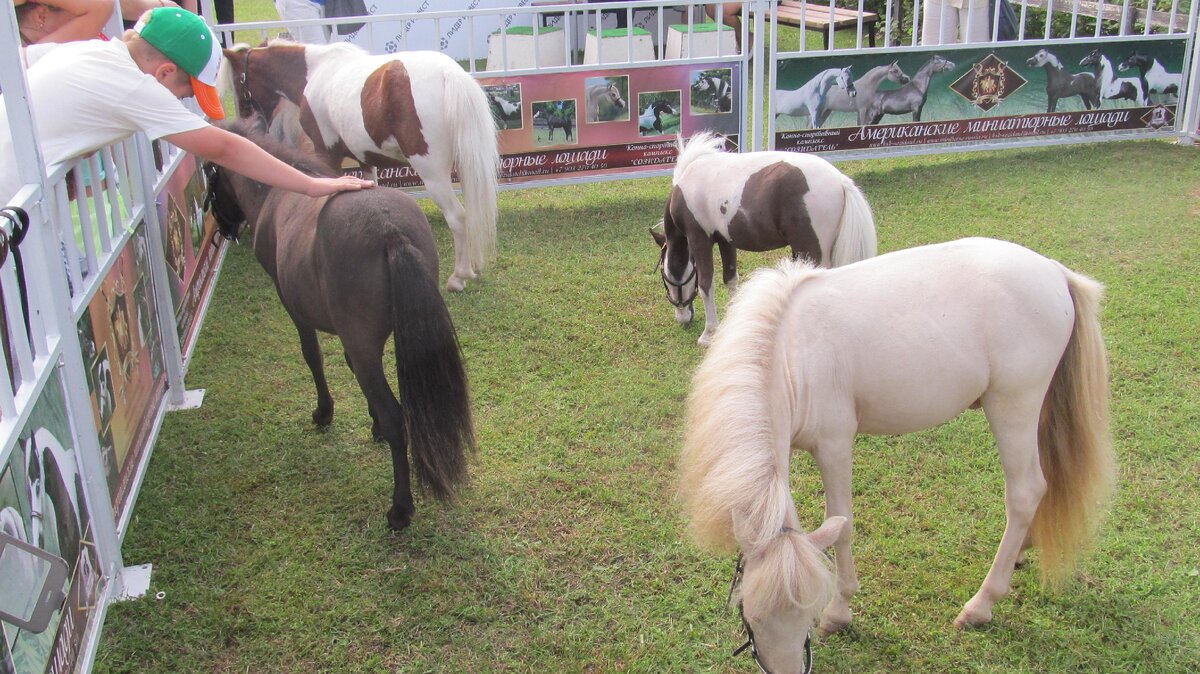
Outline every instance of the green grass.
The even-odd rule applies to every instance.
[[[292,327],[247,244],[231,250],[188,376],[189,387],[208,390],[202,409],[168,415],[123,549],[126,564],[154,563],[149,598],[113,606],[107,616],[96,672],[750,672],[751,660],[728,658],[740,638],[736,611],[723,604],[733,560],[700,553],[689,541],[674,488],[688,378],[699,359],[699,325],[678,327],[664,298],[647,229],[660,216],[670,183],[658,178],[502,193],[499,255],[466,293],[447,297],[468,363],[479,443],[471,487],[450,507],[421,498],[413,527],[395,535],[385,525],[392,473],[386,448],[371,441],[366,407],[332,337],[323,339],[338,413],[328,431],[311,427],[312,386]],[[1152,141],[856,162],[841,166],[859,181],[875,210],[882,252],[975,234],[1018,241],[1108,284],[1103,322],[1112,362],[1114,436],[1120,464],[1119,489],[1094,551],[1065,590],[1053,593],[1038,582],[1036,563],[1014,575],[1014,594],[997,605],[993,624],[979,631],[957,632],[950,623],[985,575],[1003,526],[1002,478],[986,422],[977,411],[928,432],[899,437],[861,437],[856,445],[854,487],[860,591],[851,628],[814,644],[821,672],[1188,672],[1200,670],[1200,560],[1196,559],[1200,506],[1200,296],[1200,167],[1195,150]],[[795,460],[793,485],[804,526],[821,522],[821,486],[809,458]],[[451,267],[450,237],[439,212],[423,201],[439,241],[443,279]],[[777,253],[741,256],[743,274],[779,259]]]

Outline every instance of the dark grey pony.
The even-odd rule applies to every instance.
[[[280,298],[298,331],[303,355],[311,370],[317,393],[317,406],[311,417],[319,427],[332,422],[333,404],[325,378],[317,331],[339,335],[348,362],[369,404],[375,438],[386,440],[392,452],[394,479],[392,506],[387,515],[392,530],[407,528],[415,511],[411,489],[408,451],[411,447],[417,482],[441,500],[450,500],[467,478],[467,453],[475,448],[467,381],[455,332],[438,286],[438,257],[428,220],[414,200],[399,190],[375,189],[318,199],[272,188],[211,164],[204,167],[210,179],[208,200],[223,236],[235,239],[244,222],[253,225],[255,255],[274,282]],[[263,124],[256,117],[228,123],[227,129],[251,140],[273,155],[308,174],[328,176],[331,169],[316,157],[284,146],[266,136]],[[382,357],[387,339],[394,338],[400,401],[386,380]]]

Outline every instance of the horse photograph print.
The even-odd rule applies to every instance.
[[[619,121],[628,121],[630,117],[629,107],[626,101],[628,96],[629,82],[628,76],[607,77],[588,77],[585,81],[587,122],[596,123]]]
[[[691,114],[699,115],[728,113],[732,111],[733,90],[732,79],[732,70],[728,68],[716,68],[718,69],[698,70],[691,72],[691,83],[690,98]]]
[[[852,116],[840,115],[833,120],[833,126],[869,125],[879,116],[884,92],[879,89],[886,82],[904,85],[911,80],[896,61],[871,68],[862,76],[853,81],[853,91],[836,85],[830,88],[826,96],[821,117],[814,127],[825,127],[830,116],[835,113],[852,113]]]
[[[639,117],[639,134],[644,137],[650,136],[678,134],[680,130],[681,114],[681,91],[660,91],[640,93],[638,97],[638,107],[643,111]]]
[[[1056,55],[1043,48],[1025,61],[1030,68],[1044,68],[1046,80],[1047,113],[1055,113],[1060,99],[1069,99],[1077,96],[1081,99],[1083,108],[1088,110],[1100,107],[1100,92],[1096,77],[1092,72],[1070,73]]]
[[[692,535],[702,548],[722,553],[741,551],[732,598],[742,612],[753,654],[764,672],[809,671],[812,632],[835,633],[851,623],[850,602],[860,586],[852,552],[851,456],[857,434],[901,435],[943,424],[968,409],[982,409],[995,440],[1004,481],[1005,525],[991,567],[977,593],[965,604],[953,624],[967,628],[991,622],[994,604],[1010,593],[1013,573],[1033,546],[1043,578],[1053,585],[1069,577],[1088,545],[1113,484],[1114,464],[1108,426],[1108,364],[1098,316],[1102,285],[1022,246],[994,239],[973,238],[897,251],[831,270],[792,260],[755,272],[734,299],[723,324],[692,379],[680,467],[681,487]],[[820,476],[825,500],[825,515],[796,512],[789,471],[794,449],[809,452]],[[823,550],[834,551],[834,573],[829,570]],[[809,534],[804,521],[824,521]],[[898,574],[913,560],[896,560]]]
[[[650,231],[658,251],[662,282],[678,323],[688,325],[694,317],[694,299],[699,292],[705,309],[705,326],[697,342],[705,348],[719,331],[714,291],[713,245],[720,249],[723,282],[732,295],[738,284],[736,250],[767,251],[788,247],[792,258],[804,258],[824,266],[840,266],[875,256],[877,245],[875,223],[869,204],[854,181],[824,159],[810,154],[771,151],[740,153],[724,152],[725,138],[703,132],[681,142],[660,232],[653,227]]]
[[[566,144],[577,144],[578,140],[575,135],[576,109],[576,101],[572,99],[535,102],[532,105],[533,132],[534,145],[544,147]],[[555,141],[555,131],[559,131],[560,141]]]
[[[916,72],[909,81],[897,89],[891,89],[878,92],[878,104],[877,113],[872,120],[871,124],[879,124],[885,114],[895,115],[911,113],[913,122],[920,122],[922,113],[928,98],[930,83],[934,75],[951,72],[956,67],[954,62],[935,54],[928,59]]]
[[[483,86],[492,107],[498,127],[502,130],[518,130],[523,128],[522,101],[522,92],[520,82],[506,85],[493,85]]]
[[[347,42],[313,46],[273,39],[265,48],[241,44],[226,50],[220,79],[225,89],[232,88],[240,115],[260,114],[270,120],[282,100],[290,101],[300,128],[275,132],[293,138],[301,129],[331,167],[340,167],[342,158],[352,157],[365,166],[383,168],[410,165],[444,216],[455,241],[455,268],[446,282],[447,290],[460,291],[479,274],[496,247],[496,196],[499,167],[497,129],[491,102],[478,83],[455,61],[441,52],[415,50],[377,56]],[[453,189],[452,172],[457,173],[463,197],[461,202]]]
[[[1116,77],[1111,60],[1097,49],[1090,52],[1079,62],[1079,66],[1092,68],[1097,88],[1102,102],[1106,100],[1127,100],[1131,106],[1140,106],[1149,105],[1149,94],[1141,77]]]
[[[326,379],[318,331],[339,337],[345,359],[366,398],[372,422],[372,436],[389,444],[393,470],[393,493],[386,520],[393,531],[408,527],[416,511],[409,476],[439,500],[450,501],[467,479],[467,460],[475,445],[467,379],[454,327],[438,286],[438,255],[429,222],[415,200],[403,191],[380,188],[316,198],[264,186],[249,178],[209,164],[209,203],[222,235],[235,240],[244,225],[252,228],[254,255],[274,282],[279,298],[298,331],[302,355],[311,372],[317,399],[311,418],[319,428],[330,426],[335,408]],[[335,175],[319,158],[285,146],[266,135],[264,121],[253,116],[226,124],[226,129],[247,138],[280,159],[311,175]],[[383,366],[384,346],[394,339],[398,397],[392,390]]]
[[[1147,94],[1159,94],[1158,98],[1167,103],[1177,102],[1182,84],[1182,73],[1170,73],[1157,58],[1138,51],[1135,51],[1120,62],[1117,68],[1119,72],[1125,72],[1135,68],[1138,73]]]
[[[794,90],[775,90],[772,102],[776,119],[776,128],[780,130],[792,130],[801,128],[817,128],[824,116],[826,100],[832,87],[836,86],[844,90],[851,99],[856,96],[850,67],[823,70],[799,88]],[[807,118],[807,127],[800,118]],[[784,118],[795,118],[796,123],[789,123],[793,120]]]

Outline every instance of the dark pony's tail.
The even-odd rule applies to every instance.
[[[396,359],[402,411],[417,482],[442,501],[452,500],[459,486],[467,481],[467,453],[474,450],[474,437],[467,379],[454,327],[436,282],[422,254],[406,240],[399,239],[388,242],[387,256],[390,272]]]

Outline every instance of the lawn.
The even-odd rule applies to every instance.
[[[741,639],[737,613],[724,603],[733,560],[703,554],[690,543],[675,490],[684,405],[701,325],[677,326],[664,296],[647,227],[659,218],[670,182],[659,178],[506,192],[500,196],[500,253],[466,293],[448,297],[470,376],[478,441],[470,486],[453,506],[419,498],[414,526],[398,535],[385,526],[391,482],[389,452],[372,441],[366,407],[332,337],[323,339],[337,414],[328,431],[312,427],[313,388],[293,329],[248,244],[231,250],[188,375],[188,386],[208,391],[202,409],[171,414],[163,427],[123,550],[126,564],[154,563],[149,597],[110,608],[95,670],[99,672],[751,672],[752,660],[728,656]],[[821,672],[1188,672],[1200,670],[1200,567],[1195,545],[1200,536],[1200,296],[1200,166],[1195,149],[1148,141],[842,163],[874,205],[882,252],[975,234],[1019,242],[1108,284],[1103,323],[1112,362],[1113,430],[1120,470],[1118,490],[1095,547],[1066,589],[1055,593],[1038,583],[1035,553],[987,628],[961,633],[950,623],[987,571],[1003,526],[1003,481],[986,421],[975,411],[926,433],[858,439],[855,460],[856,554],[862,584],[850,629],[814,643]],[[819,478],[805,455],[794,462],[793,483],[802,523],[813,528],[822,520]],[[439,211],[423,201],[438,238],[443,276],[451,269],[451,240]],[[779,258],[780,254],[742,255],[742,275]]]

